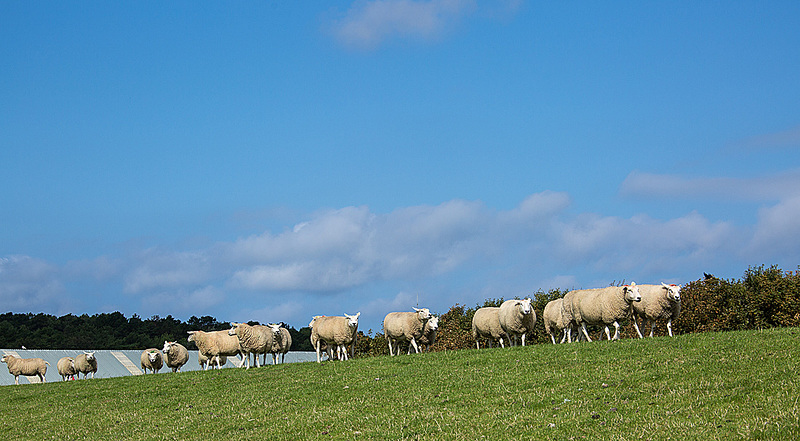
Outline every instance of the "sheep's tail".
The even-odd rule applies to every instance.
[[[50,363],[46,361],[45,360],[45,364],[50,365]]]

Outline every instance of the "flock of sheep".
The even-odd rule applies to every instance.
[[[576,342],[584,338],[591,342],[586,325],[604,326],[607,340],[619,339],[619,321],[632,317],[639,338],[644,338],[637,322],[642,320],[642,328],[651,323],[650,334],[652,338],[657,320],[666,320],[668,333],[672,336],[672,323],[680,313],[680,285],[637,285],[630,285],[570,291],[562,298],[548,302],[543,311],[544,326],[554,345],[559,334],[561,344],[566,340],[571,343],[573,330],[577,331]],[[263,365],[267,365],[267,354],[272,354],[273,364],[277,364],[280,356],[282,362],[292,343],[289,330],[279,324],[249,325],[245,323],[231,323],[232,329],[212,332],[190,331],[188,340],[198,345],[199,363],[204,370],[215,366],[219,368],[227,362],[227,357],[236,356],[240,358],[239,367],[250,367],[250,354],[253,354],[255,366],[259,366],[259,355],[263,355]],[[495,341],[505,348],[505,343],[525,345],[525,338],[533,329],[537,317],[530,298],[504,301],[499,307],[482,307],[475,312],[472,322],[472,335],[479,350],[481,338],[487,340],[490,348]],[[383,330],[391,356],[399,355],[401,344],[408,344],[408,354],[413,350],[418,353],[434,344],[438,327],[438,317],[433,316],[427,308],[413,308],[415,312],[390,312],[383,320]],[[321,362],[323,353],[330,359],[346,360],[354,355],[360,312],[354,315],[334,316],[314,316],[309,325],[311,332],[310,340],[316,351],[317,362]],[[143,372],[157,372],[165,365],[177,373],[188,360],[188,350],[178,342],[165,342],[163,349],[149,348],[142,352],[140,362]],[[85,352],[74,357],[64,357],[57,362],[57,369],[63,380],[84,374],[84,379],[97,372],[97,362],[93,352]],[[36,376],[44,383],[48,363],[40,358],[21,359],[9,354],[2,358],[18,385],[19,375]],[[612,324],[616,328],[612,339],[609,328]]]

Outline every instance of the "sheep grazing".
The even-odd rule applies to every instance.
[[[648,321],[651,321],[651,328],[650,337],[653,337],[655,325],[657,320],[667,320],[667,328],[669,336],[673,336],[671,323],[677,319],[680,313],[681,306],[680,291],[682,286],[676,285],[667,285],[663,283],[660,285],[639,285],[641,297],[641,302],[633,303],[633,322],[639,338],[644,338],[637,323],[637,318],[641,318],[642,322],[642,328],[646,327]]]
[[[521,344],[525,347],[525,340],[528,333],[532,332],[536,321],[536,314],[532,307],[530,298],[519,300],[508,300],[502,303],[498,314],[500,323],[503,330],[509,337],[510,344],[513,346],[517,344],[517,340],[521,337]]]
[[[150,370],[154,373],[158,372],[163,366],[163,362],[164,358],[162,352],[155,348],[151,348],[144,350],[141,354],[140,359],[140,363],[141,367],[145,374]]]
[[[171,342],[165,341],[162,349],[167,367],[171,369],[173,373],[180,372],[181,367],[188,362],[188,351],[186,347],[176,342]]]
[[[548,302],[543,311],[543,319],[546,332],[551,336],[552,344],[556,344],[555,332],[557,332],[563,335],[559,343],[563,343],[567,338],[568,327],[564,320],[564,317],[562,313],[562,306],[564,299],[562,298]]]
[[[227,362],[227,357],[219,355],[214,356],[209,363],[209,358],[205,356],[202,352],[198,352],[198,361],[199,365],[203,370],[207,370],[209,364],[213,368],[216,363],[217,368],[226,364]]]
[[[617,286],[595,289],[571,291],[571,308],[573,317],[588,341],[592,341],[586,329],[586,325],[606,325],[605,333],[608,339],[612,340],[607,326],[613,324],[615,328],[614,340],[619,339],[619,321],[630,316],[632,309],[632,303],[642,301],[638,286],[632,282],[630,286]],[[566,295],[564,302],[567,302]]]
[[[422,334],[417,341],[419,347],[423,350],[427,352],[435,343],[438,331],[438,322],[439,318],[435,316],[431,316],[431,318],[427,322],[424,329]],[[411,349],[411,345],[409,344],[408,354],[410,354]]]
[[[430,311],[426,308],[419,309],[413,308],[415,312],[392,312],[386,315],[383,324],[384,334],[388,344],[390,355],[394,356],[396,352],[399,356],[400,350],[400,342],[409,342],[409,353],[412,346],[417,354],[420,352],[417,341],[422,335],[425,327],[431,316]],[[391,347],[393,342],[395,343],[395,348]]]
[[[351,355],[354,355],[357,329],[360,312],[354,315],[343,314],[345,316],[315,316],[309,324],[312,330],[311,340],[315,347],[318,363],[321,362],[321,350],[323,342],[327,344],[331,349],[336,348],[336,357],[341,360],[348,360],[347,345],[352,344]]]
[[[473,316],[472,325],[472,335],[476,343],[476,348],[480,350],[479,339],[484,338],[488,339],[490,349],[495,341],[499,341],[500,346],[504,348],[504,339],[508,338],[500,323],[499,316],[500,307],[484,307],[478,309]]]
[[[268,327],[273,331],[273,345],[269,352],[273,354],[273,364],[277,364],[277,363],[280,354],[281,363],[285,363],[285,355],[290,349],[292,344],[292,340],[290,332],[279,324],[268,324]]]
[[[15,377],[15,384],[19,385],[19,375],[32,376],[36,375],[42,383],[46,382],[45,374],[49,363],[40,358],[29,358],[25,359],[16,357],[10,354],[8,354],[3,356],[1,362],[6,363],[10,374]]]
[[[209,360],[216,363],[217,368],[221,368],[222,356],[226,357],[236,355],[240,357],[240,361],[237,367],[241,367],[244,363],[244,359],[247,355],[240,346],[238,337],[229,335],[229,330],[207,332],[201,331],[188,331],[189,335],[188,342],[194,342],[198,348],[199,352]],[[204,370],[207,370],[211,363],[207,363]]]
[[[74,364],[80,378],[80,373],[84,374],[83,380],[91,373],[91,378],[94,379],[94,375],[98,369],[97,359],[95,357],[95,352],[83,352],[82,354],[78,354],[75,358]]]
[[[71,357],[62,357],[57,363],[57,369],[59,374],[62,378],[62,381],[66,381],[69,376],[74,381],[75,375],[79,373],[75,367],[75,359]]]
[[[238,339],[240,347],[244,351],[247,365],[246,370],[250,367],[249,353],[255,354],[255,366],[259,367],[258,354],[264,354],[264,364],[266,364],[266,353],[272,349],[274,339],[274,335],[272,329],[266,326],[257,325],[253,326],[246,323],[239,323],[231,322],[232,327],[228,332],[229,335],[234,336]]]

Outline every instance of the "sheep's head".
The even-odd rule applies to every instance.
[[[673,285],[667,285],[662,282],[662,286],[667,292],[667,297],[671,300],[677,302],[681,302],[680,295],[681,286],[672,284]]]
[[[8,362],[13,356],[9,354],[3,356],[1,361],[4,363],[8,363]]]
[[[231,327],[228,331],[228,335],[232,336],[237,334],[237,330],[240,326],[241,324],[233,322],[231,322]]]
[[[517,300],[517,304],[521,311],[523,315],[527,315],[532,313],[533,309],[532,308],[531,299],[529,298],[525,298],[527,299]]]
[[[639,288],[635,283],[636,282],[631,282],[631,285],[627,285],[623,287],[623,292],[625,295],[625,299],[629,302],[641,302],[641,297],[640,293]]]
[[[160,357],[158,352],[156,351],[149,351],[148,354],[148,358],[152,364],[152,362],[156,362]]]
[[[199,331],[187,331],[189,335],[189,336],[187,340],[188,342],[192,342],[195,341],[195,333]]]
[[[427,325],[430,330],[437,330],[438,328],[438,322],[439,318],[435,316],[431,316],[431,318],[427,321]]]
[[[274,338],[279,339],[281,338],[281,333],[280,328],[281,328],[280,324],[268,324],[268,327],[272,330]]]
[[[319,315],[317,316],[313,316],[312,320],[311,321],[308,326],[311,328],[313,328],[314,325],[316,320],[319,318],[324,317]]]
[[[418,313],[418,317],[420,321],[424,321],[430,319],[431,315],[429,309],[427,308],[417,309],[419,308],[412,308]]]
[[[94,360],[95,357],[94,356],[95,352],[84,352],[87,361],[91,361]]]
[[[163,346],[162,351],[166,353],[170,351],[171,347],[176,343],[172,342],[165,341]]]
[[[358,325],[358,319],[360,315],[360,312],[356,313],[358,314],[352,315],[344,314],[344,315],[348,320],[348,326],[352,328],[356,328]]]

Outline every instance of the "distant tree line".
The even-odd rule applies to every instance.
[[[59,317],[46,314],[22,314],[9,312],[0,315],[0,348],[18,349],[24,346],[29,349],[72,349],[79,350],[142,349],[152,347],[162,348],[164,341],[177,341],[190,348],[195,346],[187,341],[187,331],[194,330],[212,331],[230,329],[229,322],[220,322],[212,316],[191,317],[186,323],[170,316],[162,317],[155,315],[145,320],[135,314],[129,319],[119,312],[75,316],[70,314]],[[287,326],[292,335],[293,343],[292,350],[312,350],[309,339],[311,330],[307,327],[299,330]]]
[[[800,327],[800,271],[784,271],[776,266],[767,267],[749,267],[741,279],[724,280],[707,274],[701,279],[685,284],[681,291],[681,314],[672,329],[678,333],[756,329],[787,326]],[[10,312],[0,315],[0,347],[13,349],[25,346],[30,349],[84,349],[91,350],[160,348],[165,340],[180,342],[190,348],[195,348],[187,343],[187,330],[201,330],[208,331],[229,329],[229,324],[208,316],[194,317],[183,323],[169,315],[163,318],[157,315],[143,320],[137,315],[127,318],[119,312],[76,316],[71,314],[60,317],[43,314],[15,314]],[[486,306],[498,306],[504,301],[500,298],[487,300],[473,307],[457,304],[439,315],[439,330],[436,342],[431,350],[438,351],[474,348],[471,330],[472,317],[477,309]],[[548,302],[564,296],[568,290],[554,289],[546,292],[540,290],[530,295],[537,318],[534,330],[526,339],[533,344],[550,342],[542,320],[542,312]],[[370,330],[358,332],[356,353],[361,356],[388,355],[388,348],[383,333]],[[287,326],[293,337],[292,351],[314,351],[309,339],[311,331],[307,326],[299,329]],[[625,322],[621,330],[622,338],[635,338],[636,334],[631,323]],[[656,328],[656,335],[666,335],[665,324],[660,322]],[[589,327],[594,339],[600,337],[601,327]]]

